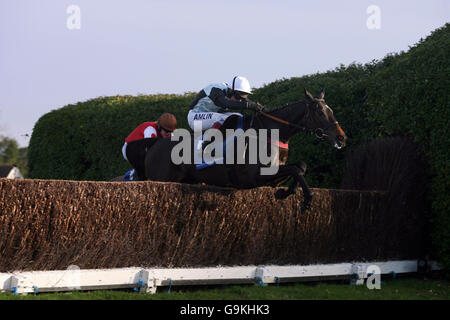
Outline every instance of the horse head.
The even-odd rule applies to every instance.
[[[323,88],[319,96],[320,97],[315,97],[304,88],[306,99],[307,108],[306,121],[308,127],[312,128],[316,136],[321,139],[325,139],[336,148],[340,149],[345,146],[347,137],[345,133],[334,116],[333,110],[327,105],[324,99],[325,94]]]

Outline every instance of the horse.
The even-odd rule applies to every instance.
[[[147,152],[145,157],[146,179],[154,181],[187,183],[192,184],[204,183],[210,185],[240,189],[248,189],[267,185],[275,188],[288,180],[293,180],[287,189],[281,188],[275,192],[276,199],[284,199],[295,192],[300,184],[304,198],[300,206],[301,211],[309,209],[313,194],[304,178],[307,165],[302,161],[289,165],[285,164],[287,157],[287,147],[290,139],[299,132],[308,132],[316,135],[317,139],[324,139],[335,148],[340,149],[346,145],[347,136],[337,121],[332,110],[326,103],[324,99],[325,94],[323,88],[318,97],[315,97],[304,88],[305,99],[271,111],[259,111],[250,116],[229,116],[220,129],[222,133],[231,128],[237,128],[240,120],[242,130],[255,129],[255,133],[260,129],[268,129],[267,133],[278,130],[279,140],[274,142],[264,137],[265,141],[273,151],[273,145],[277,146],[280,151],[278,157],[278,169],[275,174],[261,175],[261,169],[268,167],[267,163],[258,162],[250,164],[248,160],[248,152],[244,164],[216,164],[199,169],[193,161],[186,163],[175,164],[171,158],[173,149],[179,142],[168,139],[158,139]],[[258,134],[255,139],[262,139]]]

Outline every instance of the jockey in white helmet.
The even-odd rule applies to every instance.
[[[202,130],[213,128],[219,128],[230,115],[236,114],[242,116],[242,114],[234,112],[226,112],[230,110],[254,109],[262,109],[261,105],[248,99],[248,95],[252,93],[250,84],[247,78],[240,76],[235,76],[229,84],[225,83],[218,83],[212,84],[202,89],[190,104],[191,109],[188,114],[188,123],[194,131],[194,121],[201,121],[202,126]]]

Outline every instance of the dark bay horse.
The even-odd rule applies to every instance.
[[[295,164],[286,165],[287,151],[286,147],[291,137],[300,132],[307,132],[314,133],[318,138],[327,140],[333,146],[339,149],[344,147],[347,138],[344,132],[336,120],[332,110],[325,102],[323,89],[318,97],[314,97],[305,89],[306,99],[269,112],[260,112],[251,116],[244,116],[242,121],[239,116],[229,116],[220,129],[223,134],[228,128],[236,128],[240,120],[243,131],[252,128],[258,133],[258,129],[267,129],[269,138],[271,130],[278,130],[278,140],[276,144],[280,152],[277,156],[279,165],[275,174],[261,175],[261,168],[268,167],[267,163],[258,162],[254,164],[248,163],[248,154],[244,164],[216,164],[199,170],[193,162],[188,163],[174,164],[171,157],[173,148],[180,142],[169,139],[159,139],[147,152],[145,161],[146,173],[146,179],[155,181],[178,182],[194,184],[201,183],[218,186],[246,189],[267,185],[275,187],[288,180],[293,180],[287,189],[279,189],[275,194],[276,198],[283,199],[295,192],[299,185],[303,189],[304,200],[301,206],[301,210],[308,209],[312,198],[312,193],[304,178],[306,164],[301,161]],[[272,142],[264,139],[271,149]]]

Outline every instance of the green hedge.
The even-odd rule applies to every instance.
[[[430,199],[434,225],[433,240],[437,255],[446,267],[450,271],[450,205],[449,196],[450,184],[449,180],[450,172],[450,132],[449,128],[450,112],[450,24],[446,24],[443,28],[437,30],[425,40],[421,40],[418,45],[410,49],[406,54],[388,56],[379,66],[368,86],[368,106],[374,121],[379,125],[375,126],[377,135],[405,135],[412,138],[421,145],[426,155],[429,167],[428,172],[430,182],[428,186],[417,186],[417,188],[427,187],[428,197]]]
[[[346,150],[350,150],[360,144],[381,136],[408,136],[420,144],[427,157],[430,183],[426,186],[433,213],[433,234],[435,253],[446,267],[450,269],[450,216],[448,191],[450,187],[448,178],[450,174],[449,143],[450,41],[450,24],[446,24],[406,52],[388,55],[384,59],[364,64],[342,65],[332,71],[295,78],[279,80],[255,90],[254,99],[271,108],[278,107],[304,98],[303,87],[318,95],[321,88],[325,88],[325,98],[329,106],[333,108],[337,119],[349,137],[347,149],[337,150],[309,135],[299,134],[290,143],[289,163],[302,159],[308,164],[307,179],[312,187],[338,188],[343,174]],[[124,138],[139,124],[144,121],[154,120],[163,112],[173,112],[177,117],[180,127],[187,128],[186,118],[189,104],[194,94],[181,95],[127,96],[103,97],[64,107],[46,114],[36,123],[29,147],[29,177],[86,180],[107,180],[128,170],[129,166],[122,157],[121,150]]]

